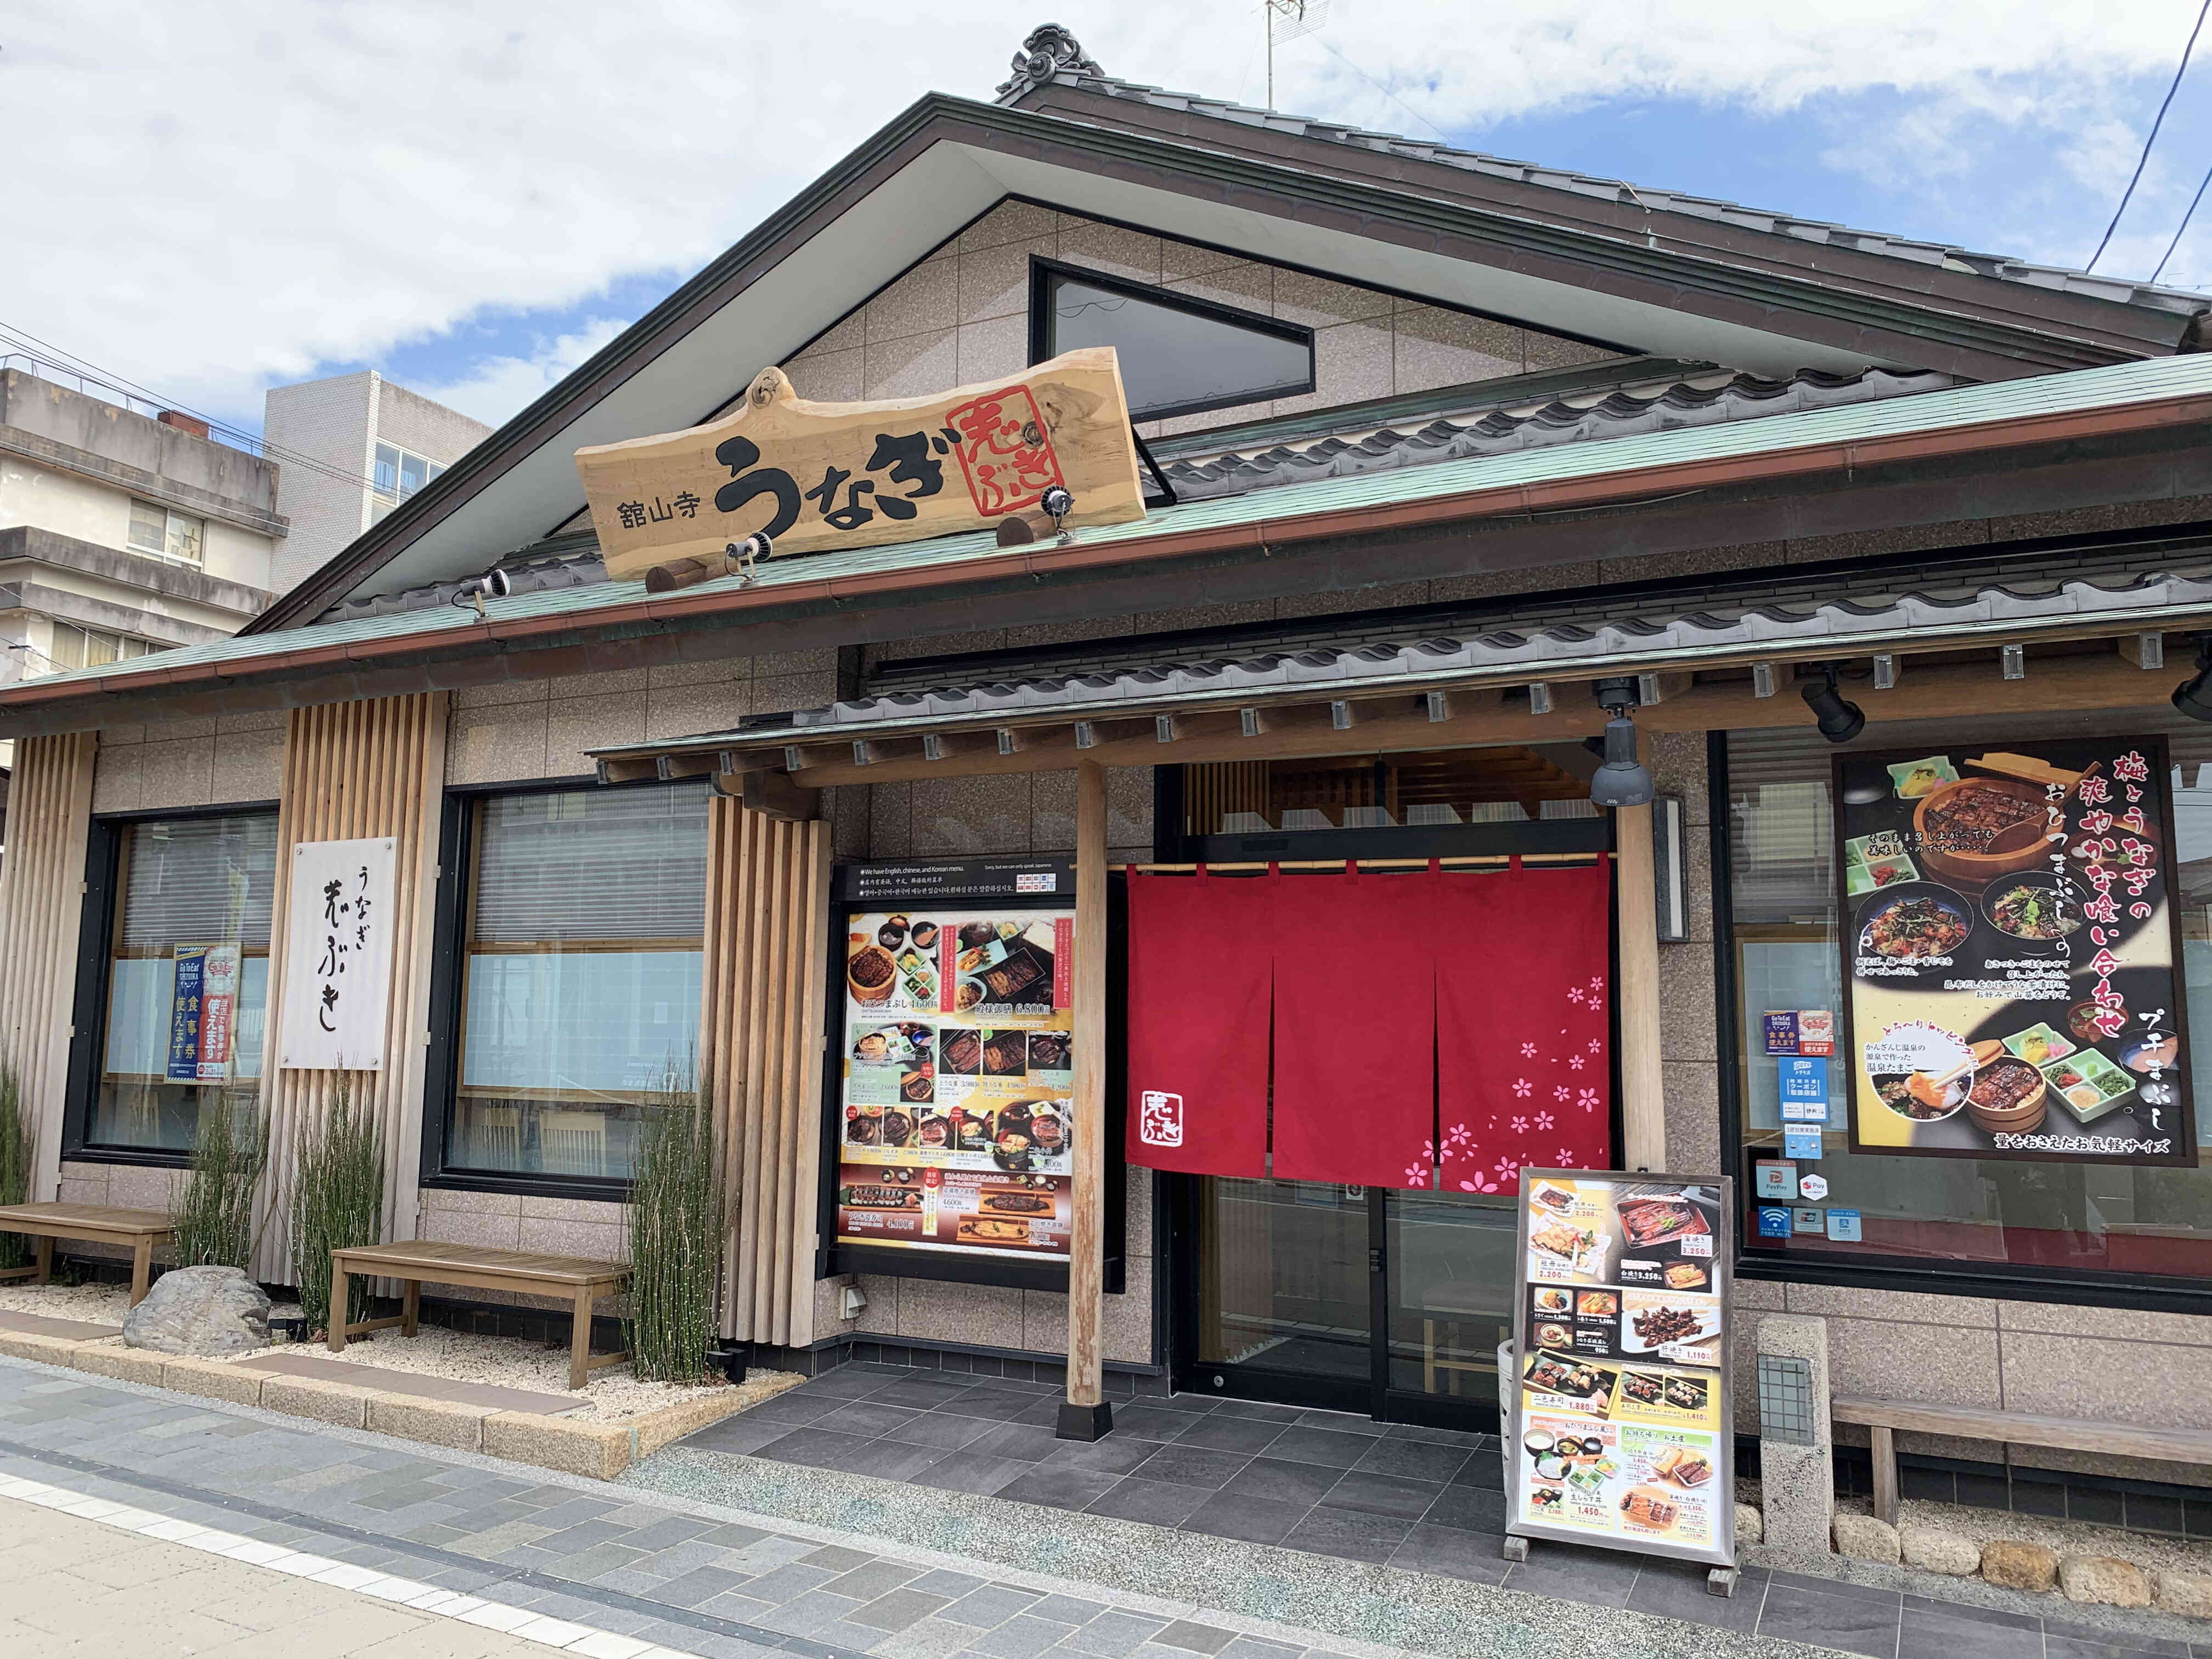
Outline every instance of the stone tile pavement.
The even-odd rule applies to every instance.
[[[1706,1598],[1695,1575],[1629,1559],[1544,1547],[1513,1585],[1013,1500],[726,1452],[673,1448],[606,1486],[21,1363],[0,1359],[0,1474],[40,1481],[708,1659],[790,1654],[823,1659],[1393,1659],[1407,1651],[1456,1658],[1574,1659],[1597,1652],[1648,1659],[1788,1659],[1823,1651],[1966,1659],[2018,1653],[2051,1659],[2191,1651],[2185,1644],[2108,1630],[2075,1632],[1860,1586],[1757,1572],[1735,1602]]]

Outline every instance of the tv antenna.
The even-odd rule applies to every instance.
[[[1273,52],[1277,42],[1286,42],[1317,32],[1325,22],[1330,0],[1262,0],[1261,8],[1267,40],[1267,107],[1272,110],[1274,104]]]

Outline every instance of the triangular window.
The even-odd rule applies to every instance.
[[[1115,347],[1133,419],[1152,420],[1306,393],[1315,389],[1312,331],[1241,310],[1038,258],[1032,258],[1032,361],[1041,361],[1080,347]]]

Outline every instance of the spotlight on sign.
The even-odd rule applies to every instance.
[[[2212,633],[2199,636],[2195,674],[2175,689],[2171,700],[2173,707],[2186,716],[2200,721],[2212,721]]]
[[[1817,728],[1829,742],[1838,744],[1850,741],[1862,731],[1866,721],[1861,708],[1842,697],[1838,690],[1839,667],[1834,663],[1824,665],[1822,679],[1807,684],[1802,690],[1802,697],[1815,714]]]
[[[1636,679],[1623,676],[1599,680],[1595,688],[1596,699],[1611,716],[1604,727],[1602,763],[1591,779],[1590,799],[1594,805],[1617,808],[1647,805],[1654,799],[1655,787],[1650,775],[1638,758],[1638,732],[1630,714],[1639,703]]]
[[[458,607],[473,606],[480,619],[486,616],[485,599],[507,598],[512,591],[511,581],[506,572],[496,568],[465,582],[450,603]]]

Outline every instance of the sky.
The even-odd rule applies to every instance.
[[[1112,76],[1257,105],[1267,96],[1260,0],[1054,0],[1051,13],[951,0],[921,8],[860,0],[793,6],[756,0],[477,0],[339,4],[306,0],[11,0],[0,9],[0,107],[9,111],[0,233],[0,329],[46,342],[174,403],[256,431],[266,387],[368,368],[493,424],[514,414],[926,90],[989,98],[1024,33],[1051,15]],[[2202,0],[1330,0],[1320,29],[1276,47],[1274,106],[1555,166],[2075,268],[2087,262],[2125,185]],[[2212,160],[2212,27],[2208,29],[2100,272],[2147,278]],[[2212,289],[2212,198],[2166,265],[2166,283]]]

